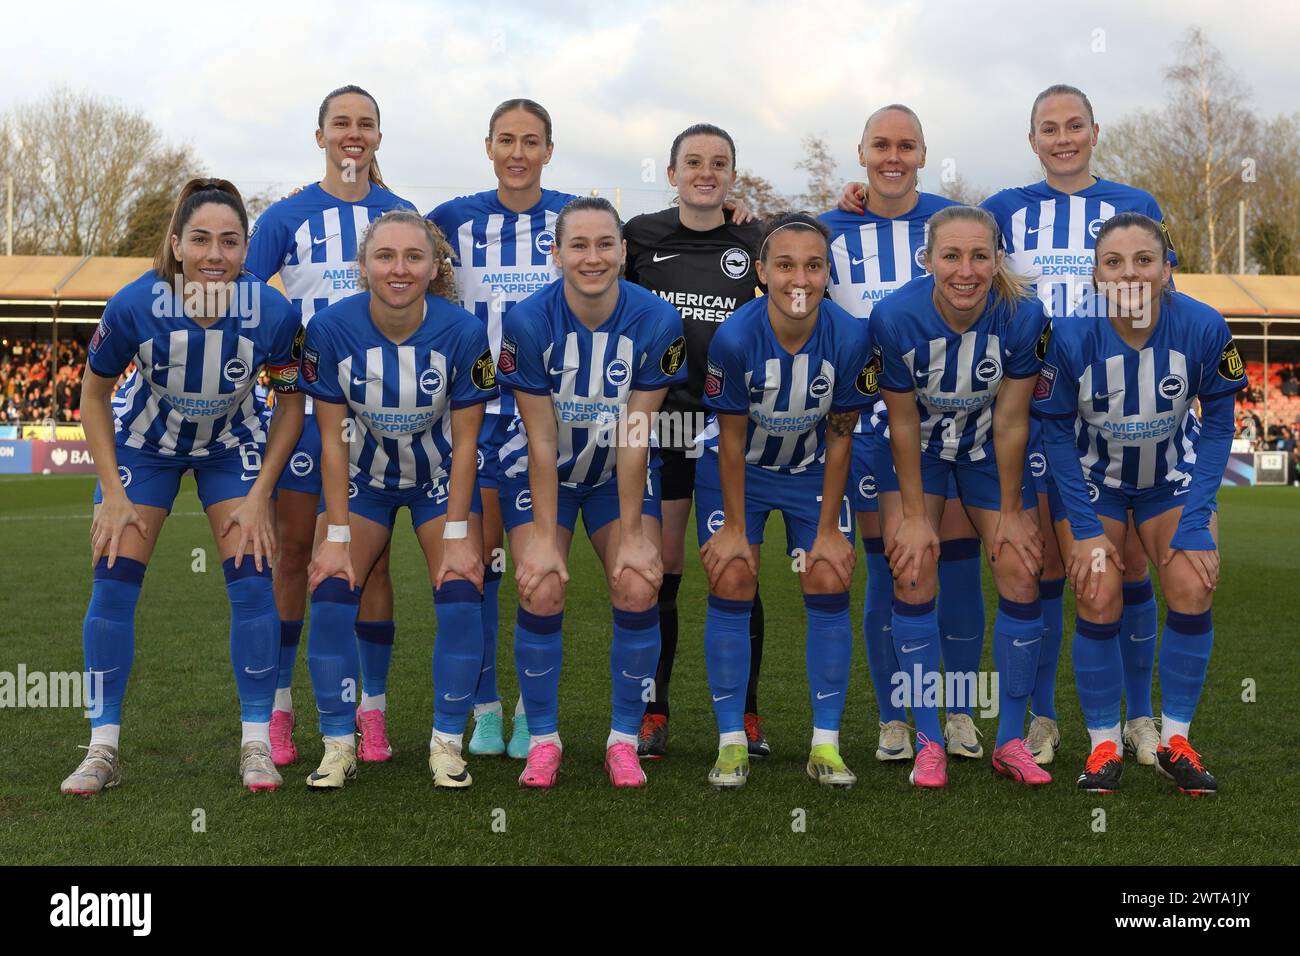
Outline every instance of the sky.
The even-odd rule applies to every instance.
[[[794,168],[809,133],[825,137],[843,178],[857,178],[856,146],[867,114],[890,101],[910,104],[924,122],[929,154],[920,187],[938,192],[945,167],[988,192],[1042,178],[1025,138],[1034,94],[1055,82],[1071,83],[1090,94],[1105,144],[1106,124],[1136,110],[1158,109],[1166,96],[1163,74],[1188,26],[1201,25],[1251,90],[1254,107],[1265,117],[1300,109],[1294,41],[1300,34],[1300,6],[1285,2],[1103,0],[1071,4],[1004,2],[748,2],[517,3],[495,2],[232,2],[208,10],[150,2],[10,5],[0,37],[0,112],[60,85],[114,99],[143,112],[171,141],[192,146],[210,174],[232,179],[248,194],[269,190],[274,197],[323,175],[323,159],[313,140],[317,110],[325,92],[351,82],[366,88],[379,100],[384,138],[378,159],[391,189],[426,210],[442,200],[496,185],[482,143],[491,109],[502,100],[523,95],[541,101],[554,117],[556,150],[542,185],[620,198],[624,216],[665,207],[673,195],[663,170],[673,135],[694,122],[716,122],[737,140],[738,165],[766,177],[785,194],[803,190],[805,175]]]

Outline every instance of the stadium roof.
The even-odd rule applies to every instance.
[[[153,260],[143,257],[0,256],[0,300],[24,300],[33,304],[63,300],[75,300],[104,303],[121,288],[151,268]],[[272,279],[272,285],[284,291],[278,276]]]

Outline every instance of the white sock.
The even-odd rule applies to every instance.
[[[814,727],[812,738],[812,746],[817,746],[823,744],[828,744],[839,750],[839,737],[840,735],[838,730],[830,730]]]
[[[624,743],[632,745],[635,748],[637,744],[637,736],[633,734],[629,734],[617,731],[611,728],[610,732],[607,738],[606,747],[607,750],[617,744]]]
[[[473,716],[476,718],[488,713],[495,713],[500,716],[503,712],[502,702],[498,700],[493,702],[475,705],[473,711]]]
[[[359,709],[363,711],[378,709],[386,712],[386,693],[372,696],[363,691],[362,699]]]
[[[719,738],[719,751],[723,746],[734,745],[738,745],[747,746],[747,738],[743,731],[726,733],[720,733]]]
[[[430,747],[437,743],[442,743],[457,753],[461,752],[463,740],[463,734],[452,734],[441,732],[436,729],[432,729]]]
[[[90,744],[93,746],[99,744],[107,745],[119,750],[120,733],[121,729],[120,724],[106,724],[96,727],[92,727]]]
[[[293,706],[290,686],[276,689],[273,706],[273,710],[280,711],[293,712]]]
[[[530,737],[530,751],[540,745],[548,743],[556,745],[562,751],[562,744],[558,733],[553,733],[549,734],[532,734]]]
[[[1173,736],[1179,735],[1189,739],[1190,722],[1177,721],[1162,712],[1161,719],[1161,731],[1160,740],[1161,746],[1168,747]]]
[[[518,698],[514,712],[514,716],[518,716],[525,713],[524,704],[522,696]]]
[[[328,742],[334,742],[355,750],[355,733],[348,733],[350,734],[335,736],[327,736],[323,737],[323,741]]]
[[[269,722],[256,722],[242,721],[241,747],[251,742],[261,742],[270,748],[269,729]]]
[[[1109,741],[1115,743],[1117,750],[1122,752],[1122,741],[1120,725],[1118,723],[1112,727],[1098,729],[1088,728],[1091,749],[1095,750],[1100,744]]]

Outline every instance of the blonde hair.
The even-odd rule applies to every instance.
[[[182,272],[182,264],[175,256],[171,244],[172,237],[180,237],[187,223],[197,209],[208,202],[226,206],[235,212],[241,223],[243,236],[246,242],[249,227],[248,216],[239,191],[229,180],[210,178],[193,178],[183,186],[177,198],[168,227],[163,236],[153,263],[154,271],[160,278],[170,282],[174,276]]]
[[[944,208],[933,214],[928,221],[928,230],[925,250],[927,261],[932,258],[939,229],[948,223],[954,221],[976,222],[984,226],[988,231],[995,253],[1003,253],[1001,235],[995,219],[988,211],[978,207],[962,205],[952,205]],[[1003,255],[1001,262],[992,279],[992,287],[998,299],[1014,309],[1022,300],[1032,297],[1033,287],[1030,278],[1013,271],[1007,256]]]
[[[384,213],[370,224],[358,245],[357,262],[363,265],[370,241],[380,227],[389,224],[400,224],[413,225],[422,228],[428,239],[436,269],[429,283],[428,292],[442,297],[454,303],[458,302],[453,265],[453,250],[440,229],[429,220],[410,210],[396,209]],[[359,281],[361,289],[369,289],[363,274]]]

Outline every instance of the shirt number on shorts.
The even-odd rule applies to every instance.
[[[851,506],[848,496],[843,496],[838,525],[840,531],[846,535],[851,534],[853,529]],[[823,496],[819,494],[816,499],[819,505],[823,500]]]

